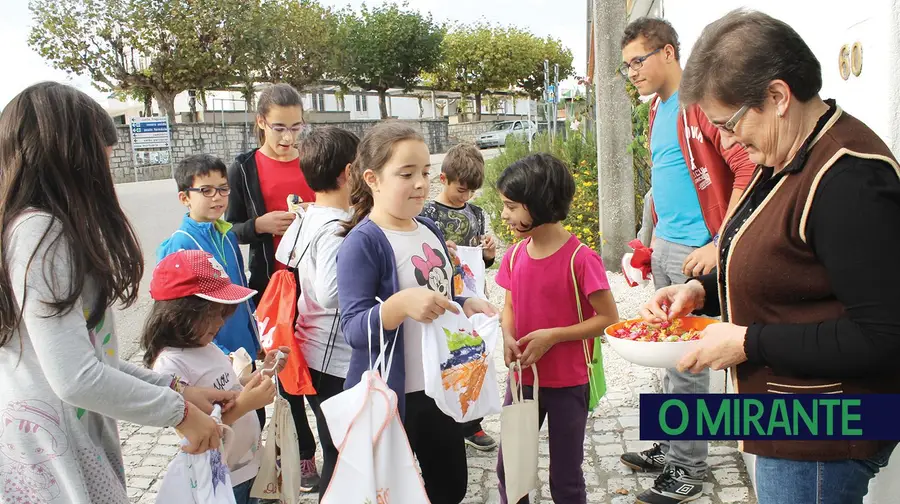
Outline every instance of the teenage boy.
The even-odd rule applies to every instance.
[[[640,18],[627,26],[621,42],[623,63],[620,70],[637,88],[642,96],[652,96],[649,115],[650,147],[652,162],[652,210],[655,227],[652,242],[652,272],[656,289],[686,281],[690,278],[711,272],[716,266],[719,231],[727,215],[734,207],[756,168],[742,148],[736,144],[726,150],[721,144],[719,131],[697,106],[683,107],[679,104],[678,93],[682,72],[677,34],[671,24],[662,19]],[[661,441],[650,449],[637,453],[626,453],[620,458],[624,464],[638,471],[664,471],[652,488],[637,496],[637,502],[648,504],[673,504],[695,499],[700,495],[707,472],[708,443],[704,441]],[[695,374],[667,369],[663,382],[665,393],[688,394],[709,392],[709,371]]]
[[[471,144],[463,143],[455,146],[448,151],[442,163],[440,178],[443,189],[435,200],[427,202],[421,214],[433,220],[443,233],[450,249],[460,246],[483,247],[482,255],[486,268],[495,263],[496,247],[493,237],[486,234],[485,214],[482,208],[468,202],[481,187],[484,179],[484,159],[477,147]],[[480,451],[492,451],[497,445],[496,441],[489,435],[485,433],[481,425],[482,418],[461,424],[467,444]]]

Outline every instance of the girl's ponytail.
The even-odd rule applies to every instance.
[[[358,147],[356,158],[351,167],[350,182],[352,215],[350,219],[342,224],[343,229],[338,236],[345,236],[370,213],[374,205],[374,198],[371,190],[364,178],[365,171],[370,170],[379,175],[392,156],[394,145],[399,142],[409,140],[424,142],[422,135],[411,127],[403,123],[395,121],[386,121],[378,124],[369,130],[364,136]]]

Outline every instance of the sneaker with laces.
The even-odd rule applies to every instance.
[[[639,452],[627,452],[620,457],[621,462],[625,465],[637,471],[646,472],[655,472],[662,471],[665,466],[665,455],[662,451],[661,447],[658,443],[654,443],[652,448]]]
[[[491,451],[497,446],[497,442],[492,437],[488,435],[482,430],[471,436],[466,437],[465,440],[467,444],[480,451]]]
[[[308,493],[318,492],[318,488],[320,479],[317,469],[315,458],[305,459],[300,461],[301,475],[301,492]]]
[[[683,469],[672,466],[666,466],[662,474],[655,479],[653,487],[637,496],[636,504],[677,504],[692,501],[702,496],[703,480],[689,477]]]

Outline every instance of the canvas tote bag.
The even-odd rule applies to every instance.
[[[538,474],[539,416],[539,384],[537,368],[532,364],[531,368],[534,374],[533,399],[525,399],[521,382],[522,370],[520,361],[511,362],[508,382],[513,403],[503,407],[501,414],[501,446],[503,453],[503,464],[505,475],[505,485],[508,502],[513,503],[528,495],[530,491],[540,488]]]

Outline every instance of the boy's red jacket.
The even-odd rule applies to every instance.
[[[724,149],[720,140],[720,131],[708,119],[704,112],[695,104],[681,109],[677,130],[678,138],[685,161],[691,172],[693,182],[697,192],[704,220],[712,236],[718,235],[725,218],[733,189],[745,189],[749,183],[756,167],[742,147],[736,143],[728,149]],[[651,101],[649,113],[648,138],[652,136],[652,127],[660,100],[659,96],[654,96]],[[658,219],[655,208],[653,208],[654,224]]]

